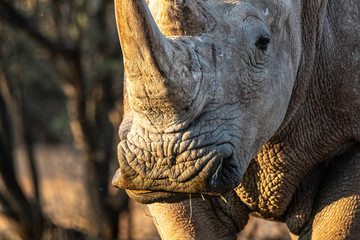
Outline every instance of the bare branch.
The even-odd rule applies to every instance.
[[[9,201],[6,199],[5,194],[0,191],[0,203],[2,206],[4,211],[2,213],[7,216],[16,221],[20,220],[18,215],[11,205]]]
[[[2,178],[8,197],[11,201],[9,202],[1,193],[0,201],[11,218],[16,220],[19,226],[23,229],[22,233],[24,237],[29,236],[36,237],[41,235],[42,231],[42,226],[44,219],[40,205],[35,205],[31,203],[20,186],[15,170],[14,164],[13,151],[14,146],[13,141],[13,128],[8,107],[3,96],[4,93],[5,79],[0,77],[0,86],[2,87],[0,90],[0,160],[0,177]]]
[[[27,123],[25,113],[25,103],[23,94],[23,90],[19,90],[20,94],[15,94],[15,91],[11,87],[4,73],[0,67],[0,94],[2,94],[5,104],[10,107],[15,115],[11,116],[11,114],[9,111],[9,118],[16,118],[20,124],[20,128],[19,130],[23,136],[25,145],[25,149],[29,163],[33,186],[35,198],[40,207],[40,192],[38,174],[34,155],[33,150],[33,144],[31,130]],[[12,144],[13,140],[9,139],[8,143]],[[12,137],[10,132],[5,135]],[[11,131],[11,128],[6,130]],[[10,149],[14,148],[11,145]]]
[[[0,163],[0,174],[5,184],[5,186],[8,192],[21,203],[25,210],[31,207],[25,195],[21,189],[15,174],[13,157],[12,155],[13,145],[12,126],[8,110],[5,102],[0,91],[0,156],[1,154]]]

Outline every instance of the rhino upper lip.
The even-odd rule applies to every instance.
[[[118,176],[114,177],[113,184],[121,188],[128,189],[133,197],[146,199],[152,196],[161,200],[169,198],[178,198],[181,193],[185,199],[189,197],[189,193],[194,194],[198,193],[209,194],[213,193],[218,194],[222,194],[241,181],[236,176],[239,169],[238,162],[234,153],[235,146],[232,142],[228,141],[227,135],[220,129],[207,130],[203,132],[197,127],[197,131],[186,130],[173,136],[153,137],[142,128],[138,130],[135,128],[127,134],[127,138],[119,143],[119,161],[120,167]],[[160,139],[169,139],[164,142],[156,142]],[[155,152],[162,148],[158,156]]]
[[[156,202],[165,202],[169,203],[176,202],[192,198],[210,198],[220,196],[227,191],[219,191],[219,189],[215,190],[216,186],[212,186],[212,189],[206,189],[206,191],[195,193],[176,192],[161,190],[144,190],[126,189],[127,193],[135,200],[141,203],[146,204],[150,204]],[[216,179],[220,178],[221,172],[227,168],[232,167],[231,161],[234,160],[232,154],[231,157],[225,159],[221,158],[215,165],[216,166],[215,171],[212,176],[210,180],[213,181],[219,181]],[[231,184],[236,184],[236,182],[226,175],[222,176],[229,180]]]
[[[229,173],[231,170],[237,168],[232,163],[234,160],[232,155],[227,158],[218,158],[212,159],[205,161],[201,168],[196,171],[197,174],[203,172],[204,167],[210,170],[204,174],[208,176],[212,176],[206,178],[208,182],[205,184],[208,186],[200,191],[192,192],[186,192],[187,188],[183,191],[175,190],[177,189],[171,190],[155,189],[147,190],[147,188],[135,188],[129,187],[128,189],[134,194],[138,196],[152,195],[159,194],[157,195],[178,194],[187,194],[187,198],[189,193],[193,194],[206,195],[221,194],[225,192],[228,187],[224,185],[226,181],[229,185],[233,185],[236,187],[237,182],[232,179]],[[154,179],[161,181],[161,180],[168,181],[172,179]],[[193,179],[189,179],[187,182],[191,181]]]
[[[117,152],[124,155],[120,161],[127,165],[136,172],[136,174],[144,178],[156,180],[167,179],[174,182],[186,182],[192,179],[205,168],[209,167],[214,171],[213,167],[224,159],[232,158],[229,162],[233,161],[233,154],[236,148],[224,129],[215,125],[210,127],[202,128],[202,123],[210,120],[206,112],[202,112],[199,116],[182,130],[171,133],[158,133],[148,130],[136,121],[133,121],[131,130],[126,134],[126,139],[122,140],[119,146],[122,145],[123,152]],[[184,172],[176,170],[175,168],[185,170]],[[194,163],[191,168],[190,162]]]
[[[143,170],[142,165],[145,166],[149,164],[146,160],[140,159],[137,156],[133,159],[127,160],[127,164],[140,176],[144,178],[157,180],[166,179],[177,182],[184,182],[191,181],[196,175],[204,170],[208,165],[212,170],[216,164],[217,174],[221,168],[223,164],[224,159],[232,158],[232,148],[233,148],[232,144],[227,143],[215,144],[217,145],[208,144],[194,148],[190,148],[184,151],[177,156],[171,156],[167,158],[177,158],[182,154],[186,154],[191,155],[192,151],[197,151],[202,150],[205,152],[200,156],[195,159],[177,162],[173,165],[169,165],[163,158],[163,163],[157,163],[153,162],[154,165],[149,172],[145,173]],[[197,161],[198,166],[193,168],[188,168],[182,173],[176,173],[179,171],[174,171],[173,169],[182,165],[190,163],[188,161]],[[157,175],[151,171],[156,169],[161,168],[167,169],[170,173],[166,176]],[[126,147],[130,149],[128,140],[124,142],[126,142]],[[225,150],[228,146],[231,150],[231,153],[229,150]],[[187,174],[183,173],[187,171]]]

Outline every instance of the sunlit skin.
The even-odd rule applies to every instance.
[[[121,141],[118,146],[119,168],[113,179],[113,185],[126,189],[132,198],[141,203],[147,203],[158,224],[159,233],[165,239],[236,239],[236,233],[244,227],[250,213],[264,218],[286,222],[290,231],[304,239],[348,239],[360,235],[360,143],[360,47],[356,36],[360,36],[358,9],[360,5],[357,1],[337,2],[303,0],[293,1],[265,1],[257,0],[239,1],[204,0],[172,1],[168,0],[132,1],[115,0],[117,23],[127,77],[125,83],[126,95],[124,120],[120,128]]]

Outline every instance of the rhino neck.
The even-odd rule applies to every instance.
[[[304,19],[305,39],[303,62],[300,70],[286,122],[262,149],[258,153],[251,163],[245,174],[244,179],[237,191],[245,203],[254,211],[259,213],[264,217],[284,220],[284,215],[292,203],[294,194],[302,183],[307,182],[307,186],[316,183],[316,178],[307,181],[309,177],[317,174],[321,175],[326,169],[328,162],[346,151],[360,141],[360,86],[358,82],[360,71],[360,48],[356,43],[356,39],[360,32],[356,26],[360,19],[356,14],[352,14],[348,11],[353,3],[348,3],[344,5],[334,3],[322,7],[320,13],[311,15],[311,8]],[[252,182],[260,182],[255,186]],[[316,187],[311,191],[319,191]],[[313,26],[311,22],[318,22]],[[268,176],[277,176],[272,179]],[[346,26],[345,22],[351,24]]]
[[[317,50],[321,44],[322,34],[324,26],[324,21],[326,13],[327,4],[328,0],[318,1],[305,0],[297,6],[302,9],[300,19],[302,19],[302,50],[299,68],[298,67],[297,78],[293,90],[287,113],[281,126],[278,132],[279,132],[288,124],[305,101],[307,96],[307,92],[311,83],[311,77],[314,71],[315,61]]]

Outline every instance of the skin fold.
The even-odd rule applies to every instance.
[[[250,214],[266,219],[286,222],[290,231],[301,239],[360,239],[360,31],[360,1],[310,0],[295,1],[281,0],[148,0],[115,0],[116,16],[126,73],[124,110],[125,116],[119,131],[120,141],[118,148],[119,168],[112,181],[115,186],[126,189],[130,196],[138,202],[148,204],[162,239],[236,239],[236,234],[244,228]]]

